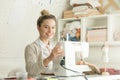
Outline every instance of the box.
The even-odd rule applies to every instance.
[[[66,10],[68,11],[64,11],[63,14],[63,18],[73,18],[74,16],[74,12],[73,14],[72,10]]]
[[[102,41],[107,41],[107,29],[98,29],[94,30],[88,30],[86,36],[87,36],[86,40],[89,42],[93,42]]]
[[[100,15],[99,11],[98,11],[95,9],[88,9],[83,12],[78,12],[80,11],[76,12],[71,11],[73,10],[68,10],[63,12],[63,18],[76,18],[88,16],[96,15]]]

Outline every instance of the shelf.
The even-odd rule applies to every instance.
[[[105,42],[89,42],[89,45],[94,47],[95,46],[100,46],[104,45]],[[120,46],[120,41],[112,41],[114,42],[109,42],[109,45],[112,46]]]
[[[113,41],[108,43],[112,46],[120,46],[120,41]]]
[[[120,46],[120,41],[116,41],[115,38],[115,36],[116,32],[120,32],[120,22],[119,24],[120,18],[120,13],[119,15],[117,14],[107,14],[103,15],[98,15],[85,17],[77,18],[73,18],[59,19],[58,24],[58,42],[60,38],[60,33],[63,28],[64,28],[66,23],[72,22],[75,21],[79,21],[81,25],[80,26],[81,31],[79,32],[81,32],[80,35],[80,41],[82,41],[89,42],[90,46],[100,46],[104,44],[104,42],[110,42],[110,45],[116,46]],[[96,32],[94,31],[93,32],[91,31],[92,33],[92,35],[89,35],[89,39],[90,41],[91,42],[87,41],[88,35],[88,31],[90,30],[97,30],[96,31]],[[117,36],[119,39],[120,35],[120,34],[118,34]],[[95,37],[95,38],[92,42],[93,37]],[[101,30],[102,31],[101,32],[97,32],[100,31]],[[71,26],[74,27],[74,26],[75,25]],[[101,40],[103,38],[105,39]],[[104,29],[103,31],[102,30],[102,29]],[[105,32],[104,30],[106,30]],[[101,39],[99,38],[101,37]],[[104,35],[103,33],[104,32]]]

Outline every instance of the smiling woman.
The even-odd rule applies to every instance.
[[[53,60],[59,56],[63,54],[63,49],[60,48],[60,45],[57,44],[54,48],[52,45],[51,39],[54,37],[56,30],[56,19],[54,15],[48,14],[50,13],[46,11],[48,10],[43,10],[41,13],[43,14],[38,18],[37,23],[37,29],[39,33],[39,36],[37,40],[30,44],[26,46],[25,51],[25,55],[26,69],[28,73],[28,75],[33,77],[41,74],[42,73],[53,73]]]

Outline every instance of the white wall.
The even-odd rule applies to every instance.
[[[0,77],[8,76],[7,75],[7,73],[11,70],[18,67],[23,68],[25,67],[24,60],[24,49],[26,45],[32,42],[36,39],[38,38],[38,33],[36,27],[36,21],[40,15],[40,11],[44,9],[45,9],[49,10],[51,14],[53,14],[58,18],[60,18],[62,16],[62,12],[66,9],[67,9],[69,4],[68,5],[69,0],[50,0],[53,2],[50,4],[46,2],[48,4],[42,4],[40,5],[36,4],[32,4],[32,1],[35,1],[33,0],[0,0]],[[17,1],[18,2],[20,3],[18,5]],[[22,18],[22,22],[21,20]],[[17,7],[16,5],[17,4]],[[18,8],[15,8],[16,7]]]
[[[36,21],[40,14],[40,11],[43,9],[48,9],[50,12],[51,13],[55,15],[58,19],[62,17],[62,12],[67,9],[68,9],[69,5],[69,0],[52,0],[52,3],[50,4],[39,5],[30,3],[34,0],[0,0],[0,77],[4,77],[8,75],[6,74],[11,70],[18,67],[23,68],[25,67],[24,60],[24,49],[26,45],[32,42],[38,37],[38,33],[36,27]],[[102,67],[102,63],[100,57],[101,59],[101,53],[100,48],[96,47],[92,47],[91,49],[90,47],[90,54],[88,59],[86,60],[97,65],[100,67]],[[109,65],[111,67],[115,66],[115,67],[119,68],[120,57],[119,59],[119,57],[120,47],[111,47],[110,52],[110,59],[111,61]],[[15,4],[15,1],[22,1],[25,3],[21,5],[19,5],[18,9],[14,8]],[[18,11],[16,12],[18,13],[14,14],[14,10]],[[20,20],[18,19],[22,19],[22,21]],[[115,64],[112,64],[113,63]]]

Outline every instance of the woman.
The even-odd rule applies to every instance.
[[[40,13],[43,15],[39,17],[37,21],[37,27],[39,34],[39,38],[35,41],[29,45],[26,46],[25,51],[25,55],[26,69],[28,73],[29,76],[36,76],[41,74],[42,73],[50,73],[54,72],[52,70],[53,61],[52,63],[53,59],[54,59],[63,54],[63,51],[58,44],[53,48],[51,43],[50,40],[54,37],[56,30],[56,20],[55,16],[54,16],[50,14],[44,10]]]

